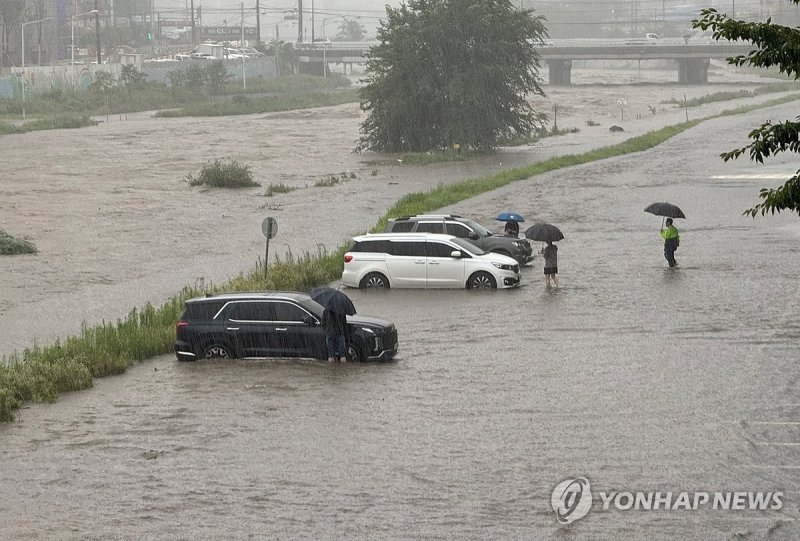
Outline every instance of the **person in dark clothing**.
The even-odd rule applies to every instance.
[[[504,229],[504,233],[506,236],[519,237],[519,225],[516,221],[510,220],[506,222]]]
[[[346,344],[347,330],[347,326],[346,315],[338,313],[325,309],[323,313],[322,323],[325,329],[326,335],[326,343],[328,351],[328,363],[333,362],[338,358],[341,363],[346,362],[346,356],[347,348]]]
[[[674,267],[678,264],[675,259],[674,254],[680,243],[678,230],[673,224],[673,218],[666,218],[666,229],[661,229],[661,235],[664,240],[664,254],[670,267]]]
[[[559,281],[557,275],[558,271],[557,264],[557,253],[558,249],[556,245],[551,242],[547,242],[547,246],[540,252],[544,257],[545,262],[544,265],[544,273],[547,287],[550,288],[551,277],[556,287],[559,287]]]

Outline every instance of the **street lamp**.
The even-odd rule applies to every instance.
[[[22,112],[23,120],[26,120],[25,99],[25,26],[31,24],[41,23],[45,21],[52,20],[48,17],[42,19],[24,22],[21,24],[22,30],[21,44],[22,46],[22,56],[21,60],[22,78],[21,88],[22,102]]]
[[[327,39],[326,29],[326,25],[327,21],[340,19],[344,19],[344,17],[340,15],[340,16],[329,17],[323,18],[322,24],[323,34],[323,39]]]
[[[98,13],[97,9],[82,13],[79,13],[71,16],[71,64],[72,86],[74,91],[75,81],[75,69],[74,52],[75,48],[74,37],[74,23],[75,19]]]

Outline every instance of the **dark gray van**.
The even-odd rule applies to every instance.
[[[522,265],[529,263],[534,259],[531,246],[527,239],[498,234],[494,234],[486,228],[475,221],[456,215],[416,215],[390,219],[384,232],[391,233],[408,233],[412,232],[446,234],[465,239],[485,252],[497,253],[514,258]]]

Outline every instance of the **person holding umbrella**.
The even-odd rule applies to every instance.
[[[654,203],[645,208],[643,211],[660,216],[665,217],[667,222],[662,221],[662,226],[660,232],[661,236],[664,241],[664,255],[668,262],[670,268],[674,268],[677,264],[674,254],[680,243],[678,230],[673,224],[673,219],[676,218],[686,219],[685,215],[681,209],[675,205],[665,202]],[[666,228],[663,226],[666,223]]]
[[[544,258],[544,272],[546,283],[546,287],[551,287],[551,277],[556,287],[560,287],[557,275],[558,271],[557,266],[557,255],[558,247],[551,241],[547,241],[547,245],[541,250],[540,254],[542,254]]]
[[[502,212],[494,219],[498,221],[505,221],[504,233],[505,235],[517,238],[519,235],[519,223],[525,221],[523,217],[517,213],[511,212]]]
[[[326,334],[326,344],[328,351],[328,362],[332,363],[338,358],[340,362],[346,363],[346,342],[347,328],[346,315],[338,313],[326,308],[323,313],[322,321]]]
[[[532,226],[525,231],[526,238],[537,241],[545,242],[548,245],[539,252],[544,258],[544,272],[546,285],[549,289],[552,280],[556,287],[560,287],[559,281],[557,275],[558,271],[557,264],[557,254],[558,248],[553,242],[565,239],[563,234],[555,225],[544,223],[539,223]]]
[[[321,323],[325,330],[326,336],[326,344],[328,351],[328,362],[332,363],[338,358],[340,362],[345,363],[347,359],[347,342],[348,328],[346,316],[355,314],[356,310],[350,298],[339,290],[328,287],[317,287],[310,292],[310,297],[324,307]]]
[[[674,267],[678,264],[675,259],[674,254],[680,243],[678,230],[673,224],[673,218],[666,218],[666,228],[662,228],[660,232],[661,236],[664,240],[664,254],[667,261],[668,261],[669,267]]]

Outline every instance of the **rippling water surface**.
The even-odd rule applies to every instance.
[[[393,363],[333,366],[309,361],[252,361],[177,363],[170,355],[143,363],[124,375],[97,381],[95,389],[21,411],[19,422],[0,427],[1,530],[6,538],[378,538],[665,539],[798,538],[800,435],[798,284],[800,225],[795,215],[750,219],[739,214],[753,203],[767,173],[791,175],[797,165],[784,158],[759,168],[742,161],[724,165],[716,156],[740,143],[747,126],[765,114],[709,122],[652,151],[540,176],[447,209],[489,222],[500,209],[559,224],[567,238],[559,244],[560,289],[545,289],[539,258],[525,271],[523,288],[484,294],[462,291],[348,291],[360,312],[394,320],[402,340],[399,358]],[[560,526],[550,506],[551,491],[560,480],[587,476],[594,491],[784,491],[782,511],[604,511],[596,495],[591,513],[569,526]],[[681,206],[689,219],[676,222],[681,231],[680,269],[667,269],[659,236],[660,218],[641,212],[647,204],[664,199]]]

